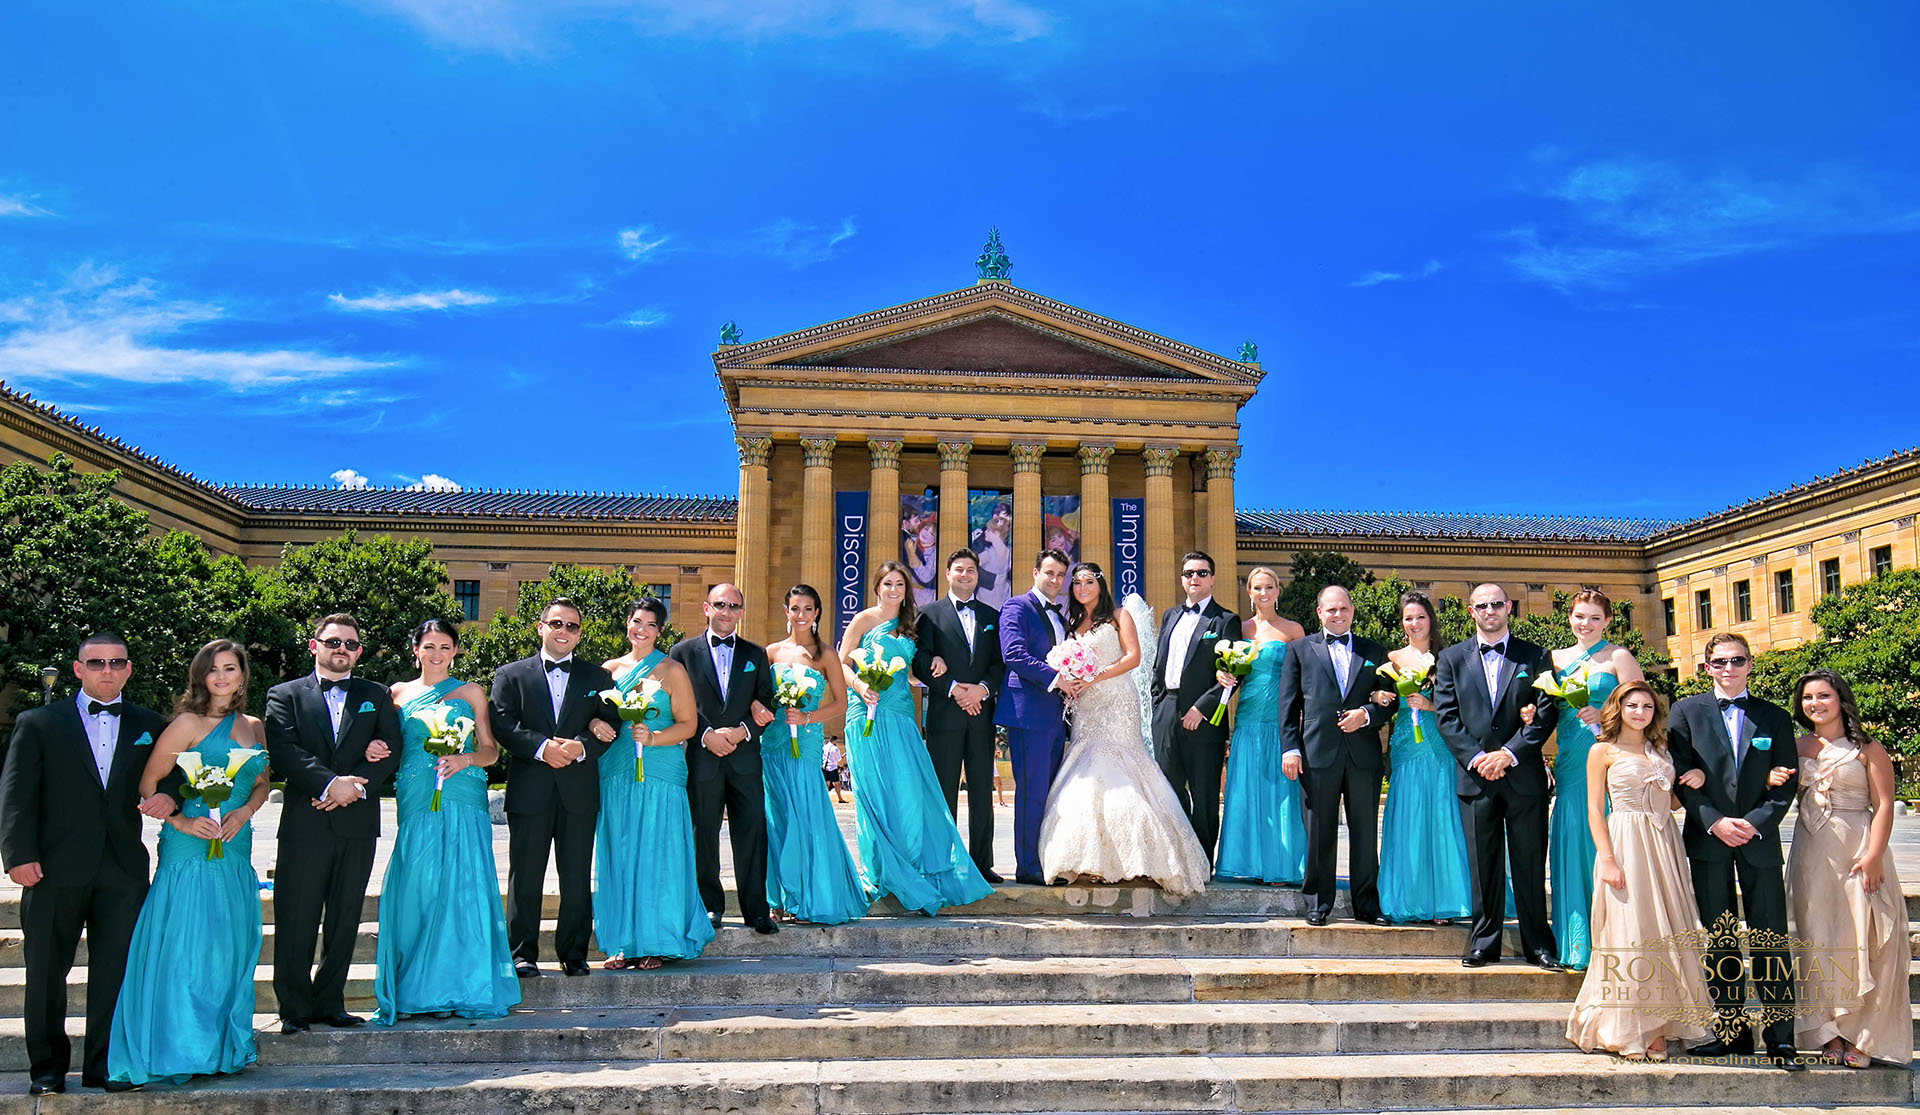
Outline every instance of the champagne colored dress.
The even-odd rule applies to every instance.
[[[1801,1049],[1816,1050],[1838,1036],[1874,1059],[1904,1064],[1913,1058],[1912,1021],[1909,980],[1910,948],[1904,898],[1890,846],[1882,851],[1882,884],[1870,895],[1851,867],[1866,839],[1873,818],[1867,768],[1851,741],[1822,741],[1817,758],[1801,758],[1798,820],[1788,858],[1787,883],[1795,936],[1814,943],[1821,952],[1809,969],[1830,977],[1796,988],[1796,1040]]]

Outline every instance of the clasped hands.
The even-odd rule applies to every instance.
[[[1709,827],[1709,832],[1729,847],[1739,847],[1759,837],[1760,831],[1742,817],[1723,817]],[[1787,782],[1794,774],[1794,767],[1776,766],[1770,769],[1767,781],[1769,788],[1777,788]],[[1700,789],[1705,783],[1704,771],[1696,769],[1689,771],[1679,779],[1680,784],[1693,789]]]
[[[717,727],[708,729],[701,743],[711,753],[718,757],[726,757],[739,747],[750,735],[749,729],[744,724],[726,728]]]
[[[330,782],[321,797],[312,800],[313,808],[326,813],[355,803],[365,798],[366,777],[346,775],[337,777]],[[390,757],[392,753],[391,748],[382,740],[376,739],[369,742],[364,753],[367,762],[380,762]],[[203,835],[195,831],[192,835]]]

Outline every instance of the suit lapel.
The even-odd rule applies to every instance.
[[[107,780],[110,786],[115,780],[124,778],[129,766],[133,761],[135,742],[140,734],[132,718],[124,715],[120,719],[120,726]]]
[[[310,674],[301,683],[296,696],[296,711],[300,721],[301,735],[310,740],[318,747],[325,747],[322,753],[330,760],[335,741],[324,697],[319,693],[317,675]],[[343,712],[343,726],[346,718]]]
[[[586,693],[584,679],[581,675],[581,663],[577,656],[572,661],[572,666],[567,675],[567,682],[563,690],[562,701],[559,714],[556,718],[555,731],[558,732],[561,724],[567,722],[569,714]],[[551,702],[549,693],[549,708]]]
[[[716,709],[721,702],[717,676],[712,661],[710,646],[707,640],[706,632],[702,630],[694,639],[698,640],[693,644],[694,653],[688,654],[692,661],[689,665],[689,671],[696,684],[703,686],[711,696],[713,704]]]
[[[104,791],[92,752],[92,741],[85,722],[79,711],[76,701],[62,702],[61,730],[69,739],[68,745],[83,764],[91,776],[87,781]],[[127,718],[122,717],[123,730]],[[116,747],[116,762],[120,748]]]
[[[1504,660],[1499,674],[1495,693],[1492,702],[1493,707],[1497,708],[1504,700],[1510,686],[1516,677],[1522,665],[1516,658],[1510,654],[1503,656]],[[1510,651],[1513,649],[1510,641],[1508,647]],[[1482,676],[1484,682],[1484,670]]]

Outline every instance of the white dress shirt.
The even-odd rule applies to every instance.
[[[1347,695],[1351,683],[1352,673],[1352,637],[1350,632],[1340,636],[1326,635],[1328,651],[1342,697]]]
[[[106,785],[116,748],[120,722],[119,715],[104,710],[98,713],[89,712],[89,705],[96,701],[82,690],[76,701],[81,720],[89,740],[91,754],[102,785]],[[117,697],[111,704],[119,704],[122,699]]]
[[[950,594],[949,598],[952,603],[964,633],[970,654],[975,652],[975,646],[977,619],[970,599],[964,600],[956,595]],[[964,682],[954,681],[949,684],[948,694],[951,696],[955,687]]]
[[[1176,620],[1169,641],[1168,659],[1163,668],[1163,680],[1167,689],[1177,691],[1193,642],[1205,620],[1204,613],[1213,600],[1210,595],[1193,605],[1183,605],[1186,610]]]
[[[322,696],[328,710],[333,740],[338,743],[347,697],[347,693],[344,687],[334,687],[324,691]],[[355,784],[355,788],[360,798],[364,799],[366,795],[365,785]],[[323,797],[339,779],[337,775],[323,791]],[[321,682],[331,680],[316,672],[314,676]]]
[[[1736,766],[1744,761],[1745,749],[1742,740],[1746,712],[1737,705],[1729,704],[1721,713],[1736,762]],[[1732,700],[1745,699],[1749,697],[1749,691],[1744,689]]]
[[[1510,645],[1511,633],[1496,643],[1488,643],[1483,639],[1476,639],[1476,650],[1480,653],[1482,669],[1485,676],[1491,705],[1497,704],[1500,672],[1507,661],[1505,654],[1500,651],[1488,652],[1480,649],[1485,647]],[[1517,763],[1517,757],[1510,747],[1503,745],[1500,749]]]
[[[1030,593],[1037,605],[1041,606],[1042,614],[1049,622],[1053,630],[1055,644],[1064,642],[1066,638],[1066,631],[1064,617],[1056,608],[1047,607],[1053,603],[1037,591],[1033,589]]]
[[[720,638],[709,629],[705,634],[719,689],[723,701],[727,698],[733,657],[737,647],[719,642]],[[734,636],[736,643],[738,636]]]
[[[559,663],[572,661],[571,653],[557,660],[549,658],[542,652],[540,656],[543,674],[549,693],[554,722],[557,729],[570,676],[569,672],[550,668]],[[544,761],[545,742],[535,749],[535,762]],[[584,752],[572,761],[577,763],[586,759]]]

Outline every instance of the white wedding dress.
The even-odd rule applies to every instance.
[[[1145,747],[1136,681],[1131,674],[1111,678],[1085,691],[1073,706],[1072,728],[1064,761],[1048,796],[1040,834],[1039,851],[1044,879],[1080,879],[1116,883],[1138,878],[1150,879],[1171,896],[1183,898],[1203,891],[1211,872],[1211,865],[1169,783]],[[1122,649],[1116,627],[1109,622],[1085,636],[1104,668],[1121,658]]]

